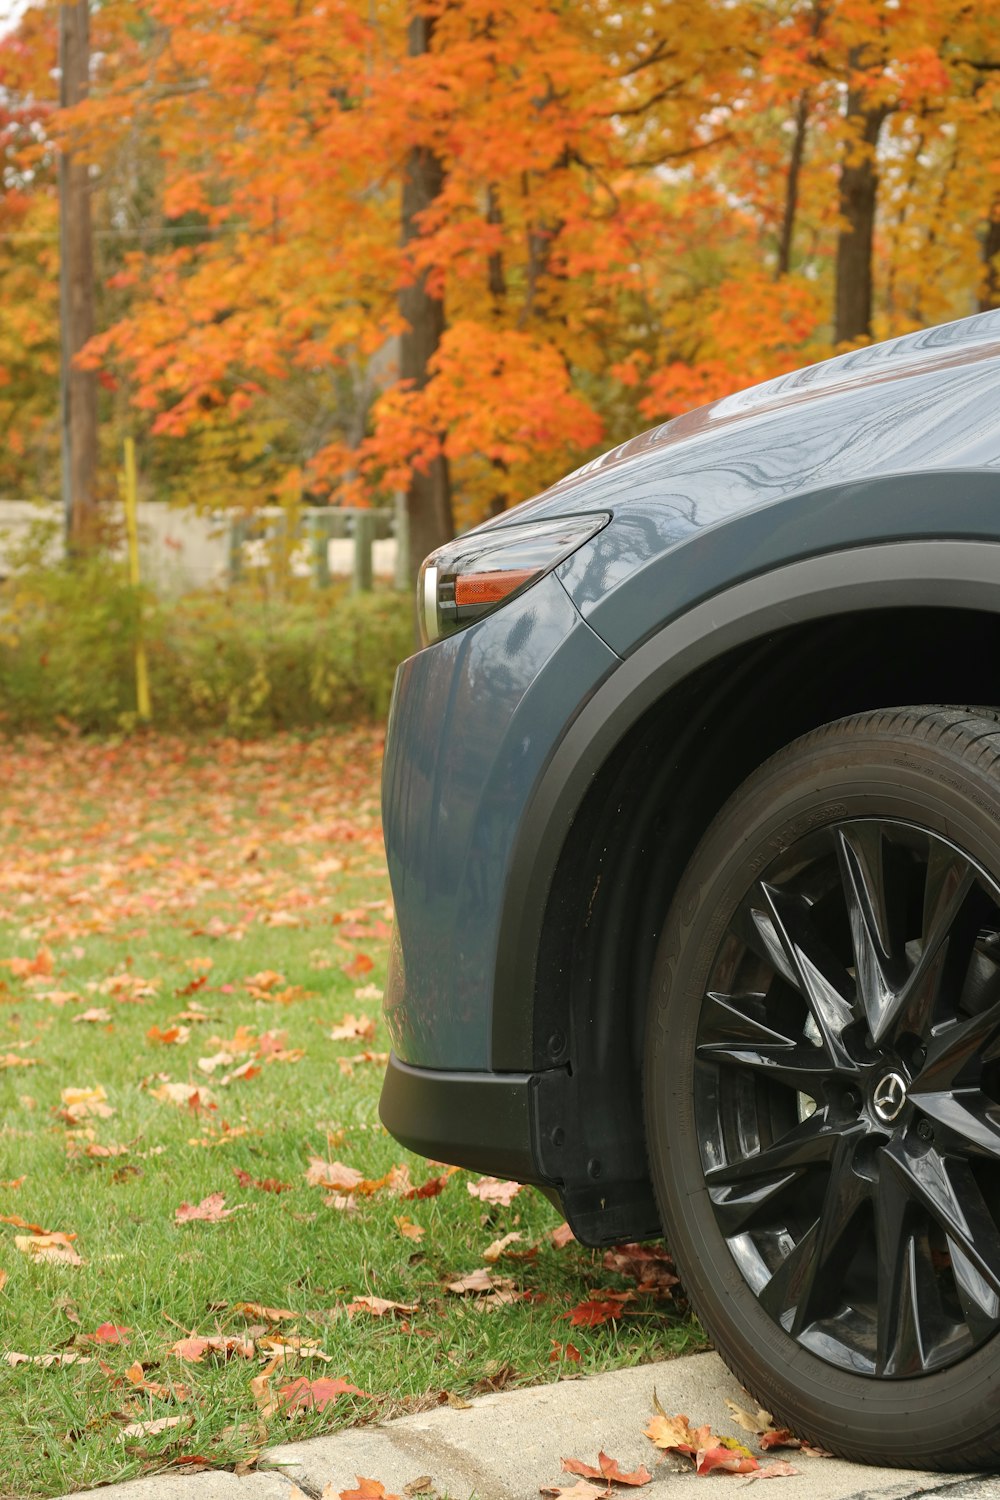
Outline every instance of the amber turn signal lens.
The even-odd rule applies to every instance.
[[[494,604],[500,602],[537,575],[539,568],[471,573],[455,578],[455,603],[457,607]]]

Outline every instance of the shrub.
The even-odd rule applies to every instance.
[[[0,728],[7,733],[67,729],[107,734],[135,727],[135,644],[141,628],[148,656],[154,726],[173,731],[220,731],[243,736],[383,715],[387,709],[395,666],[413,647],[411,605],[406,597],[388,591],[353,597],[339,590],[306,591],[295,597],[266,595],[248,583],[224,593],[196,593],[171,602],[140,595],[123,581],[121,568],[101,559],[65,566],[24,568],[0,586]]]

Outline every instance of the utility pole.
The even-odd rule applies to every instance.
[[[62,492],[68,548],[73,551],[83,551],[97,536],[97,390],[95,374],[74,368],[74,359],[94,334],[94,270],[89,175],[86,164],[75,161],[71,153],[64,150],[59,159],[60,230]],[[86,98],[89,86],[89,0],[62,0],[59,13],[60,104],[70,109]]]

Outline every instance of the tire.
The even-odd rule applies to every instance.
[[[648,1013],[644,1091],[650,1170],[665,1230],[687,1293],[722,1357],[754,1397],[798,1436],[846,1458],[879,1464],[961,1470],[1000,1467],[1000,778],[1000,726],[987,710],[920,707],[866,713],[825,726],[778,752],[740,787],[706,832],[674,894],[654,966]]]

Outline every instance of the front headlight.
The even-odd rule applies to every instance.
[[[606,526],[611,517],[604,513],[517,524],[473,533],[458,538],[429,555],[421,568],[418,587],[418,611],[422,638],[425,646],[480,619],[554,568]]]

